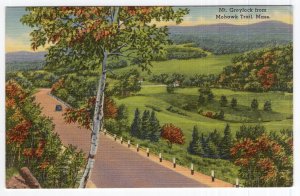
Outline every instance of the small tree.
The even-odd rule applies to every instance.
[[[236,108],[237,106],[237,99],[236,98],[232,98],[230,106],[233,108]]]
[[[219,113],[215,113],[214,116],[214,118],[222,120],[224,119],[225,115],[223,109],[222,111],[221,109]]]
[[[161,133],[161,128],[158,120],[155,115],[155,112],[152,110],[150,118],[150,138],[149,136],[150,141],[155,142],[157,142],[159,140]]]
[[[233,139],[231,133],[230,127],[229,124],[227,124],[224,130],[224,136],[220,145],[220,157],[224,159],[230,159],[231,155],[230,157],[230,149],[232,148],[233,144]]]
[[[131,136],[135,137],[139,137],[140,136],[141,124],[140,112],[139,112],[138,108],[136,108],[133,121],[132,123],[130,132]]]
[[[141,125],[140,138],[141,139],[149,139],[150,137],[151,126],[150,119],[150,112],[147,110],[146,109],[143,113]]]
[[[200,137],[199,132],[197,126],[194,126],[192,136],[192,141],[190,143],[188,148],[188,152],[192,154],[203,156],[203,152],[204,154],[200,141]]]
[[[272,111],[271,102],[272,101],[266,101],[264,104],[264,111]]]
[[[128,111],[125,105],[123,104],[121,104],[118,108],[118,110],[116,119],[118,127],[118,131],[120,132],[128,130]]]
[[[228,102],[227,97],[223,95],[222,95],[220,99],[220,106],[222,107],[226,107]]]
[[[208,93],[207,97],[207,101],[210,102],[214,99],[214,95],[211,91],[211,89]]]
[[[218,148],[217,147],[214,143],[209,137],[207,140],[207,156],[210,158],[218,158],[218,153],[219,155],[218,151]]]
[[[179,128],[170,123],[171,124],[165,124],[162,128],[162,130],[161,137],[167,140],[168,145],[171,150],[173,144],[180,144],[180,145],[184,144],[184,136],[182,130]]]
[[[257,99],[253,99],[251,103],[251,107],[253,110],[257,110],[259,105]]]
[[[198,105],[202,106],[205,105],[205,98],[203,94],[201,92],[198,99]]]
[[[121,104],[118,108],[118,110],[116,120],[127,120],[128,118],[128,111],[125,105],[123,104]]]

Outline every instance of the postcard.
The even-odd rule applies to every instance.
[[[291,5],[241,5],[151,6],[72,6],[6,6],[5,11],[5,147],[5,173],[6,189],[93,188],[206,188],[226,187],[230,189],[245,187],[293,187],[293,9]]]

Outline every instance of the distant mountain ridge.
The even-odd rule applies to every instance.
[[[246,25],[236,25],[223,23],[217,24],[206,25],[188,26],[173,26],[169,27],[170,37],[172,41],[176,44],[194,43],[198,47],[213,53],[216,54],[223,54],[240,53],[259,48],[272,47],[278,45],[285,45],[291,43],[293,40],[293,25],[277,21],[265,21]]]
[[[278,21],[264,21],[262,22],[245,25],[237,25],[225,23],[211,24],[207,25],[185,26],[169,26],[169,30],[171,34],[180,34],[185,33],[192,34],[205,33],[209,34],[214,33],[212,34],[223,33],[235,33],[233,34],[240,32],[263,33],[261,32],[268,33],[283,33],[281,32],[288,33],[293,33],[293,26],[294,25],[285,23]]]
[[[6,63],[21,62],[35,62],[44,61],[44,57],[46,53],[47,52],[36,52],[22,51],[18,51],[16,52],[10,52],[5,54],[5,57]]]
[[[169,26],[169,30],[171,38],[175,43],[184,43],[189,42],[192,38],[199,41],[198,46],[208,50],[210,45],[217,43],[211,43],[218,41],[223,44],[228,40],[238,41],[243,43],[252,42],[269,42],[274,40],[279,43],[283,43],[292,41],[293,31],[293,25],[277,21],[264,21],[262,22],[245,25],[236,25],[225,23],[213,24],[207,25],[185,26]],[[12,52],[6,53],[6,63],[19,62],[37,62],[44,61],[44,57],[47,52],[37,52],[20,51],[16,52]],[[224,47],[228,47],[229,43],[224,46]],[[206,48],[205,45],[208,45]]]

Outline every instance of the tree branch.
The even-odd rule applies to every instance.
[[[129,44],[125,43],[124,44],[118,47],[111,52],[112,53],[114,53],[118,51]]]

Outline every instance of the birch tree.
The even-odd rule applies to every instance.
[[[106,83],[107,70],[107,62],[109,58],[117,58],[124,57],[131,60],[137,64],[144,70],[149,71],[149,67],[153,58],[164,54],[164,46],[170,43],[167,26],[159,26],[155,23],[160,22],[174,21],[178,24],[183,21],[183,16],[188,13],[188,9],[184,9],[168,7],[29,7],[26,14],[21,18],[21,22],[29,26],[34,30],[30,33],[31,39],[31,46],[33,50],[50,44],[46,58],[46,64],[54,69],[62,69],[70,71],[78,71],[87,69],[94,70],[100,70],[99,73],[100,78],[98,83],[95,107],[93,118],[93,124],[91,132],[91,145],[87,163],[84,174],[80,182],[80,188],[86,187],[87,182],[91,175],[99,142],[99,133],[103,126],[103,121],[104,117],[103,113],[104,95]]]

